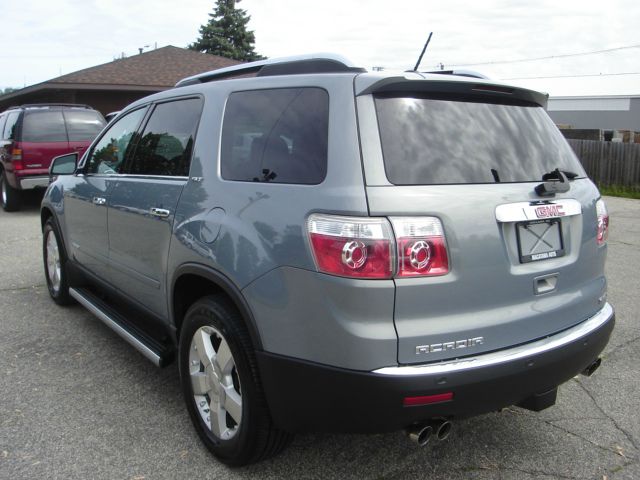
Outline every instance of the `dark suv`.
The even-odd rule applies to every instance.
[[[608,302],[604,268],[609,216],[598,191],[545,111],[546,95],[484,79],[447,74],[367,72],[339,57],[310,57],[243,64],[182,80],[176,88],[139,100],[122,111],[84,154],[58,157],[52,165],[53,180],[42,202],[43,250],[48,291],[59,305],[77,300],[158,366],[177,358],[186,406],[202,442],[221,460],[234,466],[267,457],[284,448],[294,431],[381,432],[405,428],[416,444],[447,437],[453,419],[517,405],[535,411],[554,405],[558,386],[579,373],[592,374],[614,326],[614,310]]]
[[[45,188],[48,184],[48,171],[51,160],[56,156],[74,151],[82,154],[106,123],[100,112],[83,105],[67,104],[34,104],[10,108],[0,114],[0,204],[5,211],[17,211],[21,205],[20,191],[35,188]]]

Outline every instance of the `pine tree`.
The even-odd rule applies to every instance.
[[[217,0],[213,13],[209,14],[210,20],[199,28],[200,37],[192,44],[187,47],[192,50],[213,54],[232,59],[244,61],[251,61],[264,58],[254,51],[255,37],[253,31],[248,31],[246,26],[250,19],[245,10],[234,7],[242,0]]]

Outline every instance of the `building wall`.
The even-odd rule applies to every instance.
[[[555,123],[561,125],[569,125],[573,128],[582,129],[625,130],[640,131],[640,97],[622,97],[618,98],[580,98],[570,99],[566,98],[549,100],[548,113]]]

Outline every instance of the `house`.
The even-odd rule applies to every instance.
[[[575,129],[595,129],[605,131],[623,130],[640,132],[640,95],[610,95],[606,96],[566,96],[550,97],[548,104],[548,113],[555,123]]]
[[[0,96],[0,112],[13,105],[40,103],[77,103],[90,105],[104,114],[121,109],[133,101],[150,94],[172,88],[179,79],[200,73],[237,64],[239,61],[171,46],[167,46],[74,72]]]

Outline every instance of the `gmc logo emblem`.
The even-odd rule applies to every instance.
[[[561,205],[546,205],[535,208],[536,217],[541,218],[560,217],[565,215],[565,212],[562,210],[563,206]]]

